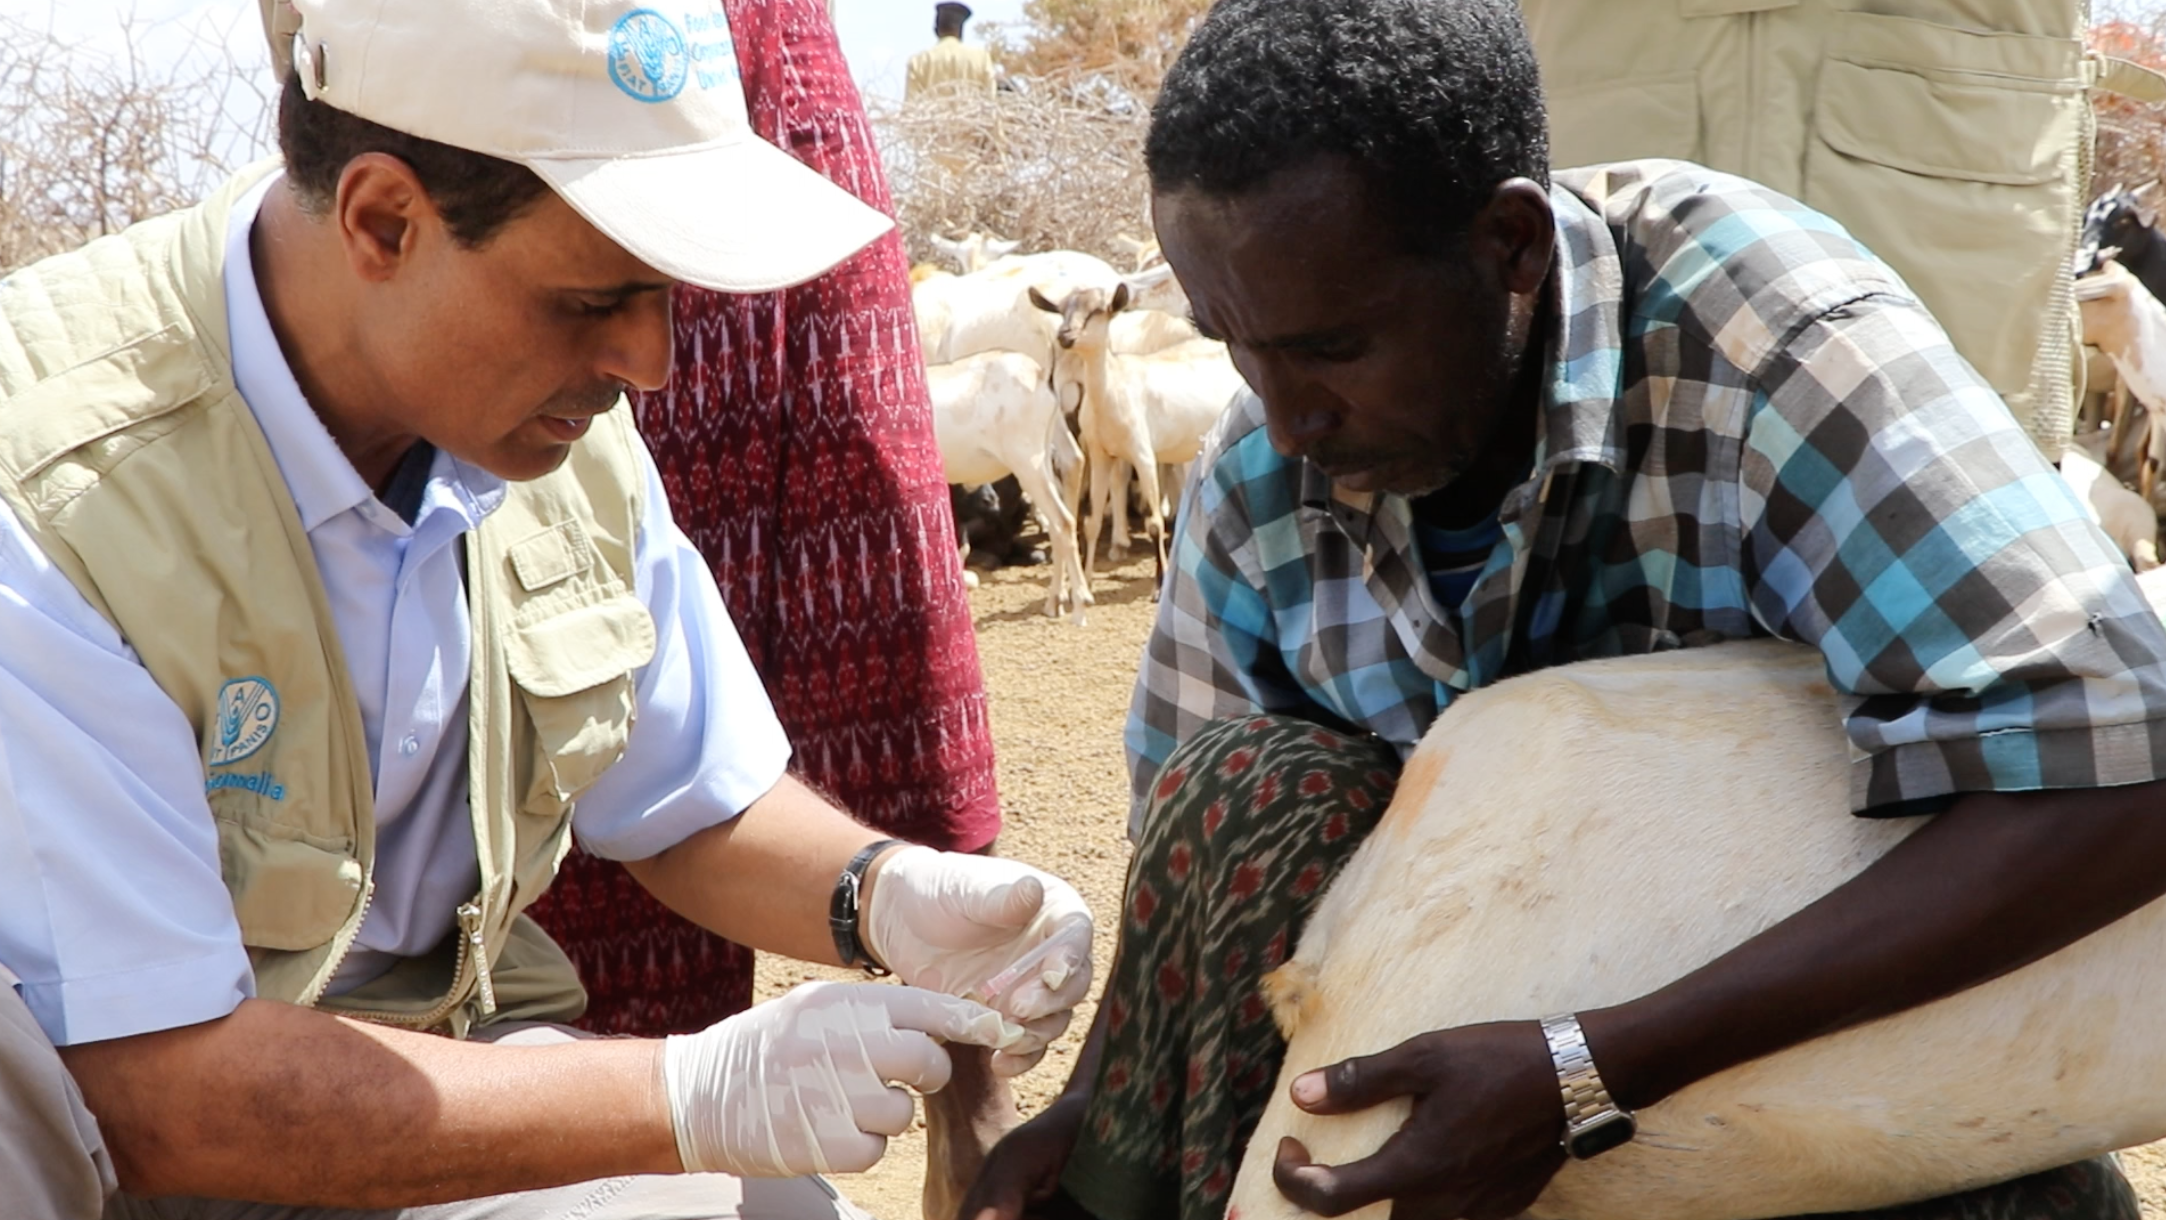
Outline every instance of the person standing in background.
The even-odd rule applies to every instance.
[[[2093,125],[2086,93],[2090,84],[2166,97],[2157,78],[2119,61],[2087,59],[2085,0],[1928,0],[1891,4],[1844,0],[1640,0],[1521,0],[1548,94],[1553,163],[1561,167],[1649,157],[1681,158],[1760,182],[1827,214],[1896,269],[2051,459],[2057,461],[2073,426],[2079,339],[2068,266],[2087,197]]]
[[[935,31],[938,41],[935,46],[913,55],[908,64],[905,93],[906,100],[918,98],[935,89],[950,88],[989,93],[995,86],[995,68],[989,52],[984,47],[967,45],[963,42],[965,27],[973,11],[962,3],[944,2],[936,5]]]

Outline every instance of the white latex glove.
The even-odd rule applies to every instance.
[[[912,1122],[915,1102],[894,1081],[930,1094],[948,1084],[950,1057],[934,1038],[990,1046],[1015,1042],[1024,1032],[978,1003],[919,989],[882,984],[808,984],[693,1035],[670,1036],[665,1041],[664,1080],[680,1156],[686,1171],[765,1177],[865,1171],[880,1160],[888,1136],[900,1135]]]
[[[1066,1030],[1074,1007],[1087,995],[1091,981],[1092,915],[1078,893],[1061,879],[1017,861],[913,846],[894,852],[881,863],[860,928],[872,954],[906,984],[981,1000],[1025,1028],[1026,1037],[995,1052],[990,1066],[997,1075],[1016,1076],[1038,1062],[1047,1044]]]

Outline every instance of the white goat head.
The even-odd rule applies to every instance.
[[[1099,286],[1086,286],[1072,291],[1063,303],[1057,304],[1032,287],[1028,296],[1035,308],[1061,316],[1061,321],[1056,340],[1061,348],[1069,349],[1090,338],[1102,344],[1112,318],[1129,307],[1130,299],[1129,286],[1124,282],[1109,290]]]

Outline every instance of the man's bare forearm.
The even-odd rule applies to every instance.
[[[1626,1107],[1645,1107],[1708,1075],[1828,1033],[1926,1003],[1994,978],[2044,957],[2166,893],[2166,784],[1967,797],[1831,894],[1701,969],[1643,999],[1581,1015],[1591,1048],[1613,1095]]]
[[[787,776],[734,820],[699,832],[649,860],[627,862],[627,870],[653,895],[682,916],[738,943],[808,961],[840,965],[828,920],[830,898],[838,876],[858,849],[882,836],[851,819],[794,776]],[[867,876],[860,908],[867,903],[877,879],[877,865]]]
[[[167,1031],[61,1049],[62,1056],[99,1122],[126,1190],[145,1195],[175,1194],[305,1205],[384,1209],[471,1198],[633,1173],[674,1172],[681,1167],[659,1073],[660,1042],[637,1040],[590,1040],[550,1047],[500,1047],[373,1027],[286,1004],[250,1000],[224,1019]]]

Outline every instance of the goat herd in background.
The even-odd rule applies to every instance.
[[[1133,268],[1124,274],[1100,258],[1068,250],[1018,256],[1013,243],[974,233],[961,241],[933,240],[960,273],[924,266],[913,272],[914,306],[925,356],[937,438],[949,483],[968,486],[1010,478],[1043,521],[1052,556],[1045,613],[1083,623],[1101,528],[1110,520],[1110,558],[1126,558],[1131,479],[1144,531],[1162,574],[1168,551],[1168,520],[1203,439],[1242,386],[1224,345],[1201,337],[1188,319],[1188,302],[1152,243],[1137,243]],[[958,532],[966,547],[986,543],[1003,556],[1013,553],[1012,532],[998,528],[981,533],[984,516],[995,513],[1011,527],[1021,514],[979,492],[957,490]]]
[[[1201,337],[1189,319],[1187,298],[1152,242],[1132,242],[1132,267],[1123,273],[1096,256],[1072,251],[1017,254],[1017,243],[974,232],[958,242],[934,236],[932,243],[957,270],[921,265],[912,272],[915,313],[924,352],[937,436],[966,557],[974,546],[1000,562],[1036,560],[1017,540],[1030,513],[1040,518],[1051,553],[1045,613],[1083,623],[1099,538],[1110,522],[1109,556],[1125,560],[1131,497],[1162,577],[1169,546],[1169,524],[1191,462],[1242,384],[1224,345]],[[2166,246],[2147,200],[2157,183],[2134,191],[2115,186],[2090,205],[2072,268],[2088,360],[2085,410],[2061,471],[2138,572],[2159,567],[2159,515],[2166,493]]]

